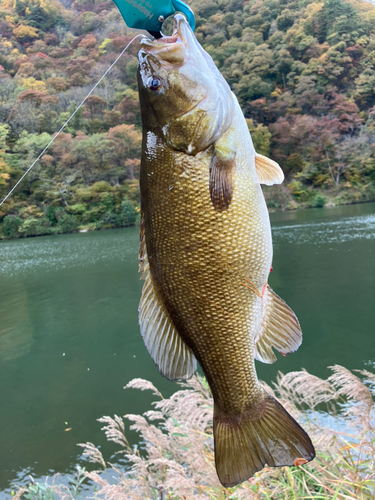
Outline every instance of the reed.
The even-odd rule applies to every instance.
[[[286,374],[279,373],[273,387],[265,386],[308,431],[316,447],[317,457],[313,462],[305,465],[275,469],[265,468],[248,481],[234,488],[226,489],[221,486],[216,475],[214,463],[212,425],[213,401],[206,381],[201,376],[195,376],[187,382],[181,383],[181,389],[166,400],[151,382],[141,379],[133,379],[125,389],[152,390],[156,399],[151,410],[142,415],[126,415],[125,419],[130,423],[130,428],[139,432],[141,446],[131,447],[126,439],[124,418],[104,416],[100,420],[107,439],[117,444],[129,463],[127,470],[106,462],[99,449],[91,443],[80,444],[87,460],[96,464],[98,470],[82,473],[96,485],[94,498],[108,500],[164,500],[213,499],[254,500],[261,499],[300,500],[305,499],[366,500],[375,499],[375,406],[373,397],[375,393],[375,375],[367,370],[357,370],[358,376],[340,365],[331,367],[332,374],[327,380],[323,380],[303,370]],[[102,477],[101,472],[107,467],[113,467],[113,478],[110,482]],[[72,498],[67,491],[60,491],[61,498]]]

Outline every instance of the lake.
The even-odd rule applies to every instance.
[[[147,352],[139,333],[137,310],[142,284],[137,273],[138,227],[91,233],[52,236],[0,242],[0,485],[0,498],[8,498],[10,483],[25,484],[28,473],[38,478],[58,472],[65,474],[73,471],[76,463],[87,464],[81,460],[77,443],[89,441],[99,445],[108,460],[117,448],[107,443],[96,419],[104,415],[139,413],[147,410],[153,398],[146,392],[122,389],[135,376],[151,380],[165,396],[171,395],[179,386],[161,377]],[[328,365],[341,364],[348,368],[375,369],[375,203],[271,214],[275,256],[269,283],[297,314],[304,334],[303,344],[297,352],[284,358],[280,356],[274,365],[257,364],[258,376],[269,383],[275,379],[278,369],[284,372],[303,368],[323,378],[329,375]],[[135,442],[136,436],[129,432],[130,441]]]

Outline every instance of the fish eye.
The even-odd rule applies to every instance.
[[[148,88],[153,91],[157,91],[161,89],[162,85],[162,82],[160,78],[153,76],[155,77],[150,77],[147,83]]]

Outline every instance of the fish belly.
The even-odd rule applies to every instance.
[[[260,292],[267,281],[272,258],[272,244],[268,213],[259,183],[255,182],[249,166],[244,165],[236,169],[232,202],[228,210],[221,211],[215,210],[210,199],[209,186],[210,151],[200,153],[194,157],[162,148],[157,155],[148,156],[142,166],[141,181],[142,207],[144,212],[147,253],[153,282],[181,337],[192,350],[200,363],[208,380],[216,403],[228,413],[239,414],[252,404],[256,405],[262,397],[254,366],[253,355],[253,338],[260,326],[261,300],[259,296],[244,285],[249,279]]]

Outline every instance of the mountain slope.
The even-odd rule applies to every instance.
[[[256,149],[278,161],[286,173],[284,186],[264,189],[270,209],[303,206],[321,206],[327,203],[346,203],[375,200],[375,7],[371,4],[355,0],[287,1],[192,0],[190,4],[196,13],[198,39],[211,55],[236,94],[246,115]],[[66,120],[135,33],[125,25],[113,1],[65,0],[3,0],[0,9],[0,198],[6,194]],[[139,211],[137,179],[139,168],[141,133],[136,85],[137,43],[134,43],[7,202],[0,207],[0,238],[16,237],[123,226],[136,223]]]

